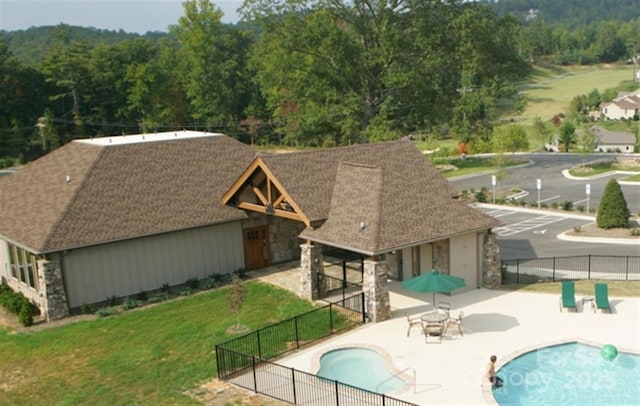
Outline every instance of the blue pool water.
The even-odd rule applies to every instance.
[[[331,351],[323,354],[320,360],[320,368],[317,374],[320,377],[328,379],[336,380],[342,383],[361,388],[372,392],[385,393],[398,389],[404,386],[405,382],[401,379],[392,375],[387,369],[381,355],[372,349],[357,348],[347,348]]]
[[[614,360],[608,361],[601,356],[599,348],[577,343],[570,343],[538,349],[522,355],[509,362],[498,371],[497,375],[504,380],[504,386],[493,389],[493,394],[498,404],[503,405],[637,405],[640,398],[640,356],[620,352]]]

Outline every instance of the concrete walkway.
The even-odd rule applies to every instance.
[[[640,299],[610,297],[613,314],[592,313],[590,306],[581,307],[581,297],[577,297],[579,308],[577,313],[559,312],[559,294],[549,294],[499,291],[480,289],[453,296],[440,298],[451,303],[453,316],[464,310],[463,327],[464,336],[459,336],[456,328],[451,328],[441,343],[427,343],[419,329],[414,327],[407,338],[407,323],[404,313],[419,314],[431,310],[430,295],[411,294],[401,289],[399,282],[390,282],[393,319],[380,323],[371,323],[281,359],[279,363],[311,373],[317,372],[321,355],[330,350],[355,346],[372,348],[382,354],[391,372],[398,373],[411,385],[387,395],[418,404],[494,404],[488,386],[482,386],[484,369],[491,354],[498,355],[498,367],[514,357],[537,347],[562,342],[580,340],[599,346],[609,342],[622,350],[640,353]],[[416,380],[413,386],[414,371]]]

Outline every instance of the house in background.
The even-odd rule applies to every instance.
[[[601,113],[604,118],[612,120],[625,119],[632,119],[637,118],[640,113],[640,89],[633,92],[622,94],[615,98],[612,102],[601,105],[600,108]]]
[[[599,126],[593,126],[591,130],[595,137],[595,151],[600,152],[610,152],[633,153],[636,143],[636,139],[633,133],[610,131]]]
[[[322,250],[328,247],[354,252],[365,257],[363,289],[370,289],[368,311],[376,321],[390,316],[386,278],[404,279],[434,268],[465,278],[469,290],[494,283],[499,274],[497,243],[490,229],[501,223],[457,200],[454,188],[408,140],[281,154],[262,154],[225,135],[185,131],[76,140],[31,163],[16,173],[0,178],[0,274],[2,281],[29,298],[49,321],[64,317],[84,304],[99,303],[112,296],[123,297],[216,274],[225,274],[241,268],[253,269],[300,258],[301,268],[301,296],[314,299],[323,269]]]

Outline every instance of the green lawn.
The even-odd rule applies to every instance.
[[[499,168],[525,164],[527,161],[502,155],[497,161],[495,158],[480,158],[476,157],[456,158],[433,158],[433,164],[439,166],[444,166],[444,169],[440,172],[447,178],[456,176],[460,176],[478,172],[491,171],[497,171]]]
[[[3,388],[0,392],[0,404],[7,405],[61,404],[114,405],[147,404],[198,404],[182,393],[215,376],[216,368],[214,345],[234,338],[224,333],[228,327],[235,324],[236,320],[229,310],[227,298],[228,288],[222,288],[125,313],[118,316],[73,324],[58,328],[23,334],[13,334],[0,329],[0,367]],[[314,309],[312,304],[299,298],[287,291],[256,282],[249,282],[241,319],[241,323],[255,329]]]
[[[634,175],[624,180],[632,181],[640,179],[640,168],[636,167],[632,167],[620,165],[613,162],[600,162],[592,164],[571,169],[570,174],[577,177],[588,177],[602,174],[617,170],[633,172],[638,172],[638,175]]]
[[[576,96],[588,94],[591,90],[596,89],[601,93],[607,89],[619,86],[621,82],[633,79],[633,65],[597,65],[596,66],[554,67],[537,67],[533,76],[531,77],[532,81],[521,86],[521,93],[527,97],[528,103],[523,113],[513,118],[521,124],[530,125],[536,116],[545,121],[549,120],[556,114],[568,112],[570,101]]]

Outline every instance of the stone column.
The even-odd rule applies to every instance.
[[[501,260],[499,252],[499,247],[496,235],[490,230],[484,235],[483,250],[483,287],[491,289],[499,287],[501,284]]]
[[[323,275],[324,266],[321,247],[310,243],[300,244],[301,254],[300,256],[301,284],[300,296],[309,300],[317,300],[319,296],[319,286],[324,286],[319,280]]]
[[[365,296],[365,304],[368,317],[371,322],[380,322],[389,319],[391,315],[390,299],[387,281],[387,263],[384,261],[379,261],[375,259],[369,259],[364,261],[363,289]]]
[[[41,305],[41,310],[47,322],[53,320],[60,319],[69,316],[69,310],[66,293],[62,276],[62,272],[59,260],[38,260],[37,265],[40,285]]]

